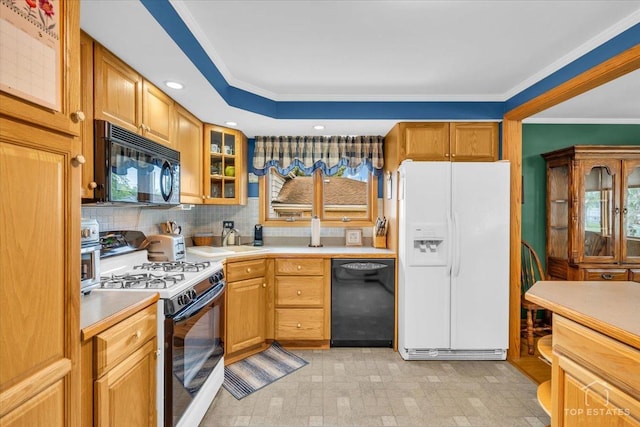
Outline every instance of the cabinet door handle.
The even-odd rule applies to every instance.
[[[88,188],[92,190],[96,188],[97,188],[97,183],[94,181],[93,181],[88,184]]]
[[[266,288],[266,283],[262,283],[262,287],[265,288]]]
[[[616,215],[620,213],[620,209],[617,207],[616,207],[614,212],[615,212]]]
[[[300,296],[302,292],[300,291],[302,290],[298,290],[297,293],[298,296]]]
[[[72,113],[71,114],[71,118],[76,124],[85,120],[85,115],[83,111],[82,111],[79,110]]]
[[[297,323],[297,328],[301,328],[301,324],[299,323]]]
[[[624,215],[626,216],[628,212],[627,208],[625,208],[627,207],[623,208],[623,215]]]
[[[602,273],[601,275],[602,279],[607,280],[612,280],[614,277],[614,275],[609,273]]]
[[[456,155],[455,154],[451,154],[451,157],[455,157]]]
[[[86,163],[86,159],[85,158],[82,154],[78,154],[72,159],[72,163],[77,166],[78,165],[83,165]]]

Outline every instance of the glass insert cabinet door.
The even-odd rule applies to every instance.
[[[624,241],[623,250],[623,258],[629,262],[640,262],[640,160],[631,160],[623,162],[623,196],[622,205],[623,237]]]
[[[618,217],[620,212],[617,188],[619,161],[608,164],[591,165],[585,164],[583,170],[583,204],[582,208],[583,218],[582,236],[584,244],[584,256],[585,260],[590,258],[610,261],[617,259],[616,248]]]
[[[569,213],[569,166],[566,164],[548,168],[547,190],[549,194],[548,201],[548,222],[549,226],[548,231],[548,246],[547,250],[550,257],[562,259],[568,259]]]

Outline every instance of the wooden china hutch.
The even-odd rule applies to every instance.
[[[629,280],[640,282],[640,145],[620,146],[582,146],[578,145],[543,154],[546,161],[547,185],[547,227],[546,254],[547,270],[550,280]]]

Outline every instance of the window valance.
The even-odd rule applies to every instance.
[[[380,136],[280,136],[276,137],[256,136],[255,141],[255,149],[253,159],[253,172],[260,176],[267,174],[270,167],[275,167],[281,175],[286,175],[296,167],[298,167],[308,174],[320,168],[328,176],[334,175],[343,167],[353,170],[366,167],[376,175],[381,175],[384,163],[383,144],[384,138]]]

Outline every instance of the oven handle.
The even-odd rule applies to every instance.
[[[222,295],[226,287],[226,282],[220,281],[221,285],[217,285],[213,288],[205,293],[197,300],[192,305],[188,306],[180,312],[176,313],[173,318],[174,323],[176,323],[184,320],[195,315],[205,307]]]

